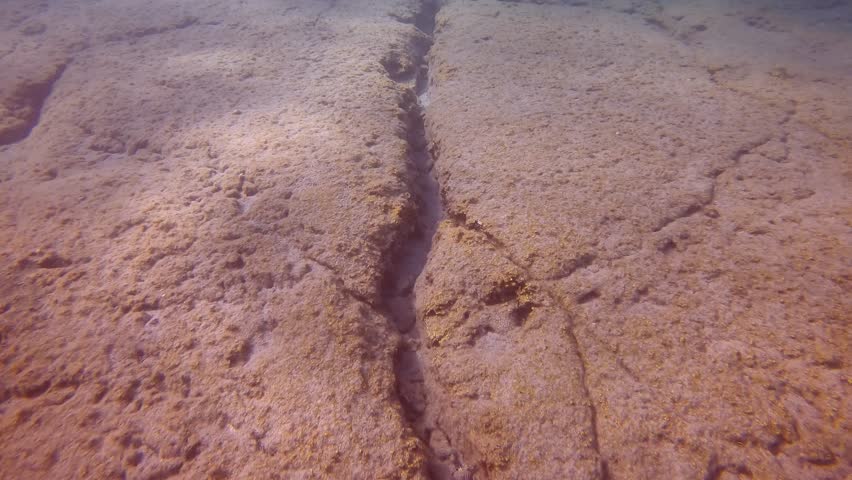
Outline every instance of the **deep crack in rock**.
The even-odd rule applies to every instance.
[[[439,185],[433,171],[433,157],[430,149],[423,112],[428,104],[429,74],[427,56],[430,47],[439,3],[435,0],[423,0],[413,18],[397,18],[400,22],[414,25],[420,33],[412,38],[408,60],[414,66],[411,72],[401,67],[406,61],[391,57],[382,62],[390,78],[407,87],[400,104],[405,113],[408,153],[409,188],[416,206],[416,214],[404,227],[410,232],[403,236],[395,247],[382,283],[382,306],[401,336],[401,342],[394,358],[398,397],[406,419],[422,441],[426,452],[427,472],[430,478],[439,479],[450,478],[462,465],[459,453],[441,459],[430,447],[430,437],[436,432],[447,437],[437,425],[429,425],[425,415],[429,398],[426,388],[422,361],[418,352],[419,336],[416,326],[416,315],[414,285],[426,264],[436,230],[444,215]]]
[[[590,415],[591,439],[591,447],[597,454],[599,461],[599,475],[601,480],[606,480],[610,478],[609,465],[601,450],[597,414],[597,408],[589,384],[588,375],[589,365],[586,354],[577,337],[576,328],[570,306],[563,301],[563,297],[557,294],[549,288],[546,282],[548,279],[537,278],[530,270],[511,253],[506,245],[495,236],[478,224],[468,222],[464,214],[455,214],[451,212],[449,218],[455,225],[481,234],[497,252],[523,273],[524,277],[537,284],[541,291],[558,311],[562,313],[566,327],[566,336],[577,356],[579,362],[580,378],[583,394],[587,401]],[[576,300],[578,304],[582,302]]]

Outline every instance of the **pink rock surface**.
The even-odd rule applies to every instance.
[[[836,1],[610,0],[568,1],[430,0],[51,1],[6,0],[0,17],[0,478],[559,479],[840,479],[852,476],[849,366],[852,257],[852,129],[852,5]]]
[[[3,56],[3,72],[45,61],[44,51],[63,50],[64,71],[54,85],[30,136],[1,149],[0,267],[2,271],[2,398],[0,470],[4,478],[297,478],[412,478],[423,474],[422,447],[401,416],[392,367],[397,335],[374,305],[384,265],[383,252],[405,231],[399,226],[413,205],[407,191],[405,124],[398,105],[405,89],[390,79],[380,62],[390,50],[406,46],[417,30],[387,14],[412,11],[412,2],[255,2],[231,5],[214,2],[66,2],[48,6],[16,24],[45,23],[44,44],[28,46],[29,35],[19,41],[31,54]]]
[[[440,401],[433,408],[444,433],[483,478],[844,478],[849,474],[848,331],[850,253],[848,131],[836,115],[846,107],[849,62],[830,62],[823,71],[813,57],[806,76],[829,79],[819,102],[799,110],[793,100],[813,87],[776,77],[795,76],[803,56],[791,55],[791,65],[767,73],[777,80],[766,90],[762,74],[721,81],[720,59],[754,73],[785,54],[752,62],[743,52],[721,53],[733,44],[725,32],[753,29],[747,16],[761,5],[647,3],[640,7],[596,2],[551,6],[486,1],[449,3],[439,14],[431,56],[432,68],[428,129],[435,144],[438,174],[449,214],[419,285],[427,378]],[[841,40],[847,50],[852,39],[829,28],[821,37],[810,26],[809,37],[783,38],[803,50]],[[557,385],[547,375],[580,379],[569,400],[561,390],[526,385]],[[791,22],[790,32],[807,28],[792,11],[765,16]],[[837,5],[828,24],[839,28],[850,9]],[[487,292],[512,285],[494,308]],[[458,261],[457,250],[483,263]]]

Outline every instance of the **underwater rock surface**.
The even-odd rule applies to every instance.
[[[852,4],[834,1],[612,0],[566,1],[435,0],[51,1],[6,0],[0,17],[0,478],[560,479],[734,478],[841,479],[852,475],[849,366],[852,259]]]

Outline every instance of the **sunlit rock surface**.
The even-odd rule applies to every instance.
[[[385,251],[404,231],[400,226],[413,205],[406,187],[404,123],[398,105],[405,89],[389,79],[380,61],[393,49],[404,49],[417,30],[393,17],[419,8],[412,2],[181,2],[65,2],[34,9],[28,2],[4,4],[4,38],[10,38],[0,71],[20,77],[3,84],[4,102],[61,68],[31,133],[0,151],[0,234],[2,278],[2,476],[6,478],[228,478],[414,478],[424,474],[422,448],[400,413],[393,368],[396,334],[375,306]],[[21,31],[37,23],[46,27],[32,36]]]
[[[437,168],[450,219],[440,230],[432,258],[418,284],[429,378],[440,404],[434,408],[444,432],[488,478],[842,478],[849,474],[848,365],[850,218],[848,101],[852,64],[838,53],[851,47],[848,5],[813,11],[806,1],[786,6],[714,2],[582,3],[554,6],[481,1],[449,3],[438,15],[428,127],[437,150]]]

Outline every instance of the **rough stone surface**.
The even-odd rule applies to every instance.
[[[849,313],[852,309],[852,4],[831,0],[445,0],[48,1],[3,0],[0,23],[0,478],[539,479],[843,479],[852,475]],[[427,198],[431,161],[444,204]],[[437,230],[431,244],[417,235]]]
[[[270,478],[414,478],[424,475],[422,447],[400,414],[393,368],[396,334],[375,306],[386,250],[393,243],[412,204],[407,194],[405,126],[398,105],[405,90],[389,79],[380,61],[418,35],[413,26],[394,19],[418,7],[414,2],[169,2],[61,1],[34,10],[27,1],[3,5],[4,47],[14,51],[0,57],[0,71],[20,78],[2,85],[6,107],[65,65],[40,111],[20,117],[41,117],[32,132],[0,150],[0,304],[2,308],[0,366],[0,475],[4,478]],[[41,32],[21,34],[35,24],[46,26]]]
[[[849,6],[837,1],[822,11],[807,2],[789,2],[777,10],[756,2],[584,2],[549,6],[512,2],[453,2],[441,10],[437,21],[428,122],[448,215],[418,288],[428,380],[435,390],[437,422],[466,462],[478,466],[476,478],[844,478],[850,473],[849,372],[850,175],[848,122],[850,61],[835,55],[852,47],[848,30]],[[529,387],[552,375],[548,388]],[[530,452],[546,452],[544,461]]]

